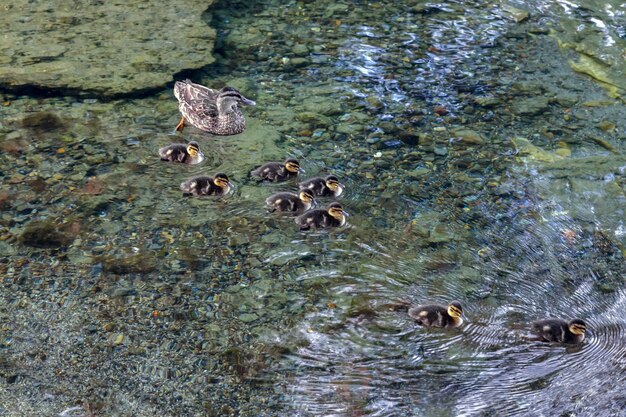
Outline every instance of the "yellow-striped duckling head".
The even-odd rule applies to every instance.
[[[344,185],[340,183],[338,177],[334,175],[330,175],[326,177],[325,178],[325,182],[327,187],[332,191],[335,196],[339,196],[342,192],[344,188]]]
[[[196,141],[192,141],[188,143],[187,148],[187,152],[192,158],[196,158],[201,154],[200,150],[199,145]]]
[[[463,309],[459,301],[453,301],[449,303],[447,310],[449,316],[456,319],[461,319],[463,315]]]
[[[285,170],[293,174],[296,174],[302,171],[300,167],[299,161],[295,159],[287,159],[284,163]]]
[[[342,225],[345,221],[345,217],[348,216],[348,213],[344,211],[341,205],[342,204],[336,203],[338,202],[334,202],[330,204],[329,204],[327,208],[327,211],[330,216],[336,219],[341,222]]]
[[[571,320],[568,324],[568,328],[570,332],[578,336],[583,336],[585,333],[587,329],[586,323],[583,320],[579,319],[573,319],[575,320]]]
[[[306,204],[312,204],[314,200],[314,196],[311,190],[305,189],[307,190],[301,190],[298,196],[301,201]]]
[[[223,173],[219,173],[215,174],[214,179],[213,181],[216,186],[227,189],[231,186],[231,184],[227,175]]]

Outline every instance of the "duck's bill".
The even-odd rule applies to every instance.
[[[257,105],[256,104],[256,102],[252,100],[248,99],[244,97],[242,97],[242,103],[246,105],[253,106]]]
[[[347,212],[342,210],[343,215],[347,217],[351,215]]]

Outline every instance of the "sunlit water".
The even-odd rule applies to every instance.
[[[194,128],[173,134],[179,113],[170,91],[144,99],[101,103],[72,98],[13,98],[2,132],[17,135],[23,149],[2,154],[2,207],[3,262],[2,351],[2,413],[10,415],[56,415],[74,406],[103,415],[486,416],[518,415],[618,416],[623,414],[626,347],[624,268],[624,156],[575,174],[563,174],[522,155],[509,139],[523,136],[550,153],[564,140],[574,159],[612,154],[587,138],[594,134],[623,152],[624,106],[586,107],[581,102],[607,100],[604,90],[568,67],[571,51],[561,50],[547,33],[551,27],[575,38],[574,28],[601,20],[610,28],[602,32],[620,42],[622,6],[577,8],[573,2],[510,2],[531,12],[531,22],[515,23],[501,3],[478,2],[342,4],[291,3],[225,4],[217,8],[210,23],[221,33],[218,64],[190,77],[207,84],[246,78],[258,106],[243,109],[250,120],[246,133],[234,138],[211,138]],[[287,157],[299,157],[307,177],[335,172],[348,187],[341,201],[350,215],[348,227],[328,232],[298,232],[292,217],[269,215],[263,201],[272,192],[296,189],[296,184],[255,184],[247,173],[258,164]],[[529,322],[543,317],[584,318],[590,329],[583,345],[564,347],[531,340]],[[468,321],[460,329],[437,331],[419,329],[406,313],[408,304],[462,301]],[[182,199],[178,184],[191,176],[226,171],[236,186],[225,198]],[[18,237],[32,219],[52,219],[75,238],[65,249],[34,249]],[[197,166],[173,165],[159,162],[155,151],[171,141],[198,140],[207,158]],[[19,126],[24,113],[51,109],[66,118],[65,125],[48,131]],[[537,96],[563,96],[573,93],[578,99],[566,106],[554,102],[534,115],[516,109],[517,102]],[[457,129],[470,129],[483,136],[480,145],[459,139]],[[595,128],[605,118],[616,124],[614,136]],[[481,105],[481,100],[496,97],[494,105]]]

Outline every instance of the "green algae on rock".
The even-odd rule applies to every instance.
[[[517,8],[509,4],[505,4],[501,7],[505,15],[517,23],[523,22],[529,19],[530,15],[528,11]]]
[[[82,0],[78,2],[62,1],[49,4],[34,4],[25,0],[18,0],[4,7],[0,19],[3,23],[3,41],[0,45],[0,56],[11,58],[0,60],[0,82],[5,90],[17,90],[30,87],[66,90],[101,96],[116,96],[160,88],[172,81],[172,75],[183,70],[200,68],[214,62],[212,52],[216,32],[202,21],[202,15],[213,1],[169,1],[166,8],[161,2],[152,0],[117,3]]]
[[[546,151],[535,145],[531,143],[528,139],[522,138],[516,137],[518,138],[512,138],[511,142],[516,149],[519,153],[519,155],[531,160],[535,160],[543,162],[554,162],[563,159],[564,157],[558,154]]]
[[[623,37],[607,32],[604,37],[599,35],[597,30],[590,30],[584,27],[578,27],[579,23],[572,19],[563,19],[561,23],[565,26],[577,27],[572,31],[551,31],[551,35],[555,38],[561,48],[569,49],[577,53],[577,60],[569,60],[570,67],[576,72],[587,75],[596,81],[605,89],[610,97],[624,100],[624,93],[626,89],[626,79],[622,71],[624,58],[623,53],[625,45]]]

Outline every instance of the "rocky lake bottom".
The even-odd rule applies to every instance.
[[[169,58],[180,61],[190,50],[201,51],[182,67],[163,58],[181,39],[137,33],[128,53],[148,42],[159,65],[140,55],[125,77],[100,77],[105,47],[67,44],[63,48],[94,48],[84,77],[43,79],[33,66],[29,75],[1,70],[0,189],[0,414],[10,416],[497,416],[512,415],[619,416],[626,404],[620,384],[626,377],[625,215],[626,125],[622,4],[588,2],[403,2],[285,2],[217,2],[208,8],[173,6],[191,41]],[[298,183],[256,184],[248,173],[263,162],[297,157],[304,169],[303,178],[334,173],[347,187],[339,200],[349,214],[347,226],[331,231],[299,231],[291,217],[266,213],[265,198],[276,191],[295,191]],[[173,132],[180,116],[171,81],[186,78],[211,87],[234,86],[258,104],[243,109],[248,125],[244,134],[216,138],[192,127]],[[529,322],[546,317],[583,318],[590,330],[581,346],[557,346],[528,340]],[[468,322],[459,329],[437,331],[420,328],[406,313],[406,305],[462,301]],[[226,172],[236,188],[224,198],[183,198],[178,184],[194,175]],[[161,162],[156,151],[168,143],[198,141],[206,159],[196,166]],[[26,73],[34,62],[74,65],[76,56],[64,50],[53,57],[34,51],[30,60],[8,63]],[[65,28],[88,27],[84,16],[127,14],[105,9],[93,13],[56,11]],[[19,21],[29,28],[12,36],[25,37],[50,10],[34,10]],[[135,89],[142,71],[161,74]]]

